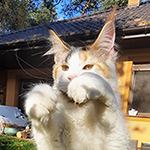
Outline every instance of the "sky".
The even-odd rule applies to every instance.
[[[56,6],[57,13],[57,17],[60,18],[65,19],[69,19],[70,17],[68,15],[68,17],[62,13],[61,14],[62,4],[64,1],[66,3],[70,1],[68,0],[62,0],[59,5]],[[75,16],[74,17],[82,15],[78,13],[77,15],[77,13],[73,15]]]
[[[62,6],[62,2],[60,2],[60,4],[56,6],[57,13],[57,17],[60,18],[67,19],[66,16],[61,13]]]

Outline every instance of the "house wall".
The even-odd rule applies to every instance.
[[[146,63],[150,63],[150,48],[145,48],[147,49],[131,49],[119,51],[119,57],[120,55],[119,60],[120,61],[134,61],[132,62],[137,64],[138,62],[139,64],[143,63],[141,64]]]
[[[118,75],[120,84],[119,91],[122,97],[122,108],[124,115],[125,113],[128,128],[131,136],[131,139],[136,140],[138,140],[138,146],[140,149],[142,141],[143,142],[146,143],[146,142],[150,142],[150,114],[146,114],[142,116],[137,116],[133,117],[129,116],[127,111],[128,109],[128,104],[130,99],[132,78],[132,64],[150,64],[150,48],[145,48],[147,49],[136,49],[121,51],[120,54],[121,54],[118,60],[120,64],[120,62],[124,63],[126,64],[122,64],[119,68],[124,67],[120,70],[118,70],[119,75],[121,71],[123,74],[124,72],[124,75],[120,77]],[[123,70],[125,71],[122,72],[122,70]],[[121,79],[121,83],[120,81]]]

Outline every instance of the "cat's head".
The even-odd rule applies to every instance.
[[[54,53],[55,63],[53,70],[53,78],[54,76],[55,83],[61,91],[66,92],[67,92],[67,87],[68,85],[72,80],[80,75],[85,72],[91,72],[99,75],[102,77],[106,80],[113,79],[113,77],[115,73],[115,59],[116,53],[114,50],[115,30],[114,19],[115,13],[115,9],[114,9],[104,26],[95,42],[91,45],[84,47],[73,47],[67,44],[60,39],[53,30],[50,30],[50,39],[52,43],[53,47],[46,54],[48,55]]]

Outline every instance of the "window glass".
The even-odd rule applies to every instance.
[[[137,70],[139,71],[134,71],[133,86],[133,96],[131,101],[132,101],[130,105],[130,109],[133,108],[137,110],[138,110],[139,114],[140,112],[143,113],[150,113],[150,70],[144,70],[146,71],[142,70],[143,71]]]
[[[24,113],[24,109],[25,95],[34,85],[41,83],[48,83],[50,86],[52,83],[52,79],[46,80],[42,79],[44,80],[34,79],[29,78],[25,79],[20,79],[20,84],[19,99],[18,108],[22,110],[23,114]]]

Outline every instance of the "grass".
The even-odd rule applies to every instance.
[[[35,144],[31,141],[19,139],[15,138],[11,136],[7,136],[3,135],[5,136],[0,136],[0,150],[36,150]]]

